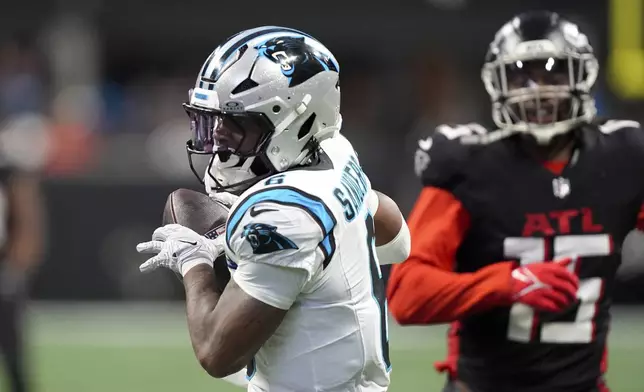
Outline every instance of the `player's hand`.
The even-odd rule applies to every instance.
[[[189,228],[176,224],[169,224],[155,230],[152,236],[152,241],[137,244],[137,252],[142,253],[156,253],[157,255],[149,259],[139,267],[142,272],[150,272],[162,266],[184,276],[193,267],[200,264],[206,264],[212,267],[215,259],[223,253],[224,249],[223,241],[224,235],[212,240],[200,235]]]
[[[578,277],[567,269],[572,259],[566,259],[557,261],[536,263],[519,267],[513,270],[511,274],[512,278],[512,284],[513,300],[531,307],[538,311],[559,312],[570,306],[576,299],[576,295],[579,284]]]

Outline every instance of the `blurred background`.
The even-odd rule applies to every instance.
[[[25,0],[0,6],[0,156],[4,163],[38,175],[44,204],[44,248],[28,288],[31,299],[23,328],[30,347],[27,359],[34,391],[224,391],[235,390],[205,375],[192,357],[183,314],[181,286],[167,270],[142,277],[137,268],[142,259],[133,248],[159,225],[166,196],[177,187],[201,189],[188,166],[185,150],[188,120],[182,108],[203,61],[223,39],[243,29],[271,24],[295,27],[314,35],[333,51],[341,64],[343,132],[354,144],[374,187],[392,196],[407,214],[420,188],[412,167],[416,140],[441,122],[489,122],[490,104],[479,77],[483,56],[496,30],[516,12],[547,8],[575,21],[589,37],[603,68],[595,92],[601,115],[644,121],[644,0],[396,0],[336,0],[278,3],[262,0],[226,1]],[[616,391],[644,391],[644,379],[639,364],[644,355],[644,279],[624,279],[619,286],[611,347],[610,380]],[[429,369],[443,355],[444,327],[414,328],[403,333],[393,326],[391,339],[395,366],[392,391],[436,390],[443,380]],[[637,258],[644,250],[644,239],[634,236],[625,252]]]

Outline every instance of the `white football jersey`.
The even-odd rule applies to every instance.
[[[322,391],[386,391],[390,381],[386,297],[375,249],[373,210],[368,201],[372,195],[370,183],[360,166],[352,146],[342,135],[321,142],[321,162],[315,166],[295,169],[275,175],[255,185],[243,193],[231,209],[226,228],[226,252],[234,281],[248,294],[265,303],[288,311],[280,327],[258,352],[248,370],[249,391],[291,392]]]

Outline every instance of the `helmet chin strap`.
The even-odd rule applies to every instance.
[[[317,146],[322,141],[337,136],[340,132],[341,127],[342,123],[342,119],[340,115],[338,121],[334,125],[326,127],[317,133],[315,140],[316,141],[315,145]],[[295,162],[306,162],[306,158],[312,156],[312,150],[305,148],[295,160]]]
[[[215,193],[226,188],[233,189],[239,185],[243,186],[247,184],[253,185],[252,181],[257,177],[250,169],[255,157],[245,159],[241,166],[237,166],[241,158],[233,155],[225,162],[221,162],[218,156],[214,155],[204,174],[204,181],[207,193]]]
[[[331,138],[336,136],[340,132],[342,125],[342,116],[338,114],[338,121],[333,125],[320,130],[316,136],[316,139],[320,142],[328,138]]]

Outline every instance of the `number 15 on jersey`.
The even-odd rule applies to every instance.
[[[602,297],[604,282],[599,276],[581,280],[577,294],[579,302],[579,307],[573,321],[555,321],[539,323],[537,316],[532,308],[523,304],[516,304],[511,307],[507,335],[509,340],[519,342],[539,341],[543,343],[588,343],[592,341],[594,336],[598,304]],[[567,235],[557,236],[552,239],[554,253],[553,257],[548,257],[548,249],[547,245],[550,239],[529,237],[514,237],[506,238],[504,242],[504,252],[506,257],[518,258],[523,266],[549,259],[560,259],[572,256],[573,261],[569,266],[572,273],[576,271],[581,257],[606,256],[610,254],[612,246],[610,236],[606,234],[589,234],[587,235]],[[540,336],[533,336],[534,332],[538,330],[540,325]]]

